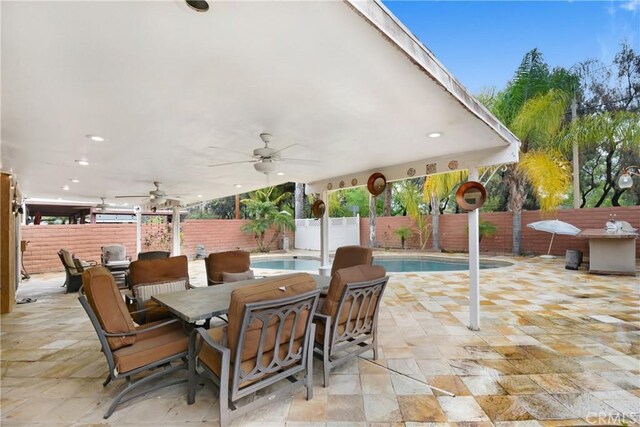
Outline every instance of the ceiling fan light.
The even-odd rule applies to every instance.
[[[257,162],[253,165],[256,171],[266,174],[268,174],[275,171],[276,167],[274,163],[266,161],[261,161],[263,162]]]

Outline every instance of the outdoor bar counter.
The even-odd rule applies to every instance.
[[[608,232],[602,229],[586,229],[579,234],[578,237],[588,238],[590,255],[589,272],[596,274],[605,274],[636,275],[636,242],[637,234],[633,233],[617,232]]]

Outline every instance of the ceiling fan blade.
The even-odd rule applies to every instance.
[[[242,161],[230,162],[218,164],[209,165],[209,167],[215,167],[220,166],[237,164],[246,163],[254,163],[257,161],[253,160],[248,160],[246,161]]]
[[[214,149],[225,150],[231,152],[237,153],[247,157],[255,157],[251,155],[250,155],[245,152],[231,148],[219,146],[209,146],[208,148]]]
[[[306,159],[286,158],[280,158],[279,161],[295,162],[308,163],[321,163],[324,161],[318,160]]]
[[[276,154],[294,146],[298,144],[296,144],[295,143],[285,147],[272,152],[271,154],[271,158],[272,157]]]
[[[116,198],[147,198],[150,196],[147,194],[145,195],[127,195],[113,196]]]

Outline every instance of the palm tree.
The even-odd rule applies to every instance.
[[[247,211],[250,221],[241,227],[242,231],[253,234],[256,240],[258,246],[258,250],[262,252],[268,252],[273,242],[277,241],[281,234],[288,229],[295,230],[295,220],[289,211],[288,200],[291,196],[291,192],[284,192],[276,187],[270,187],[252,192],[249,199],[243,199],[241,202],[247,207]],[[269,242],[265,243],[266,234],[269,230],[273,230],[273,234]]]
[[[430,226],[427,222],[427,217],[425,213],[424,201],[422,185],[422,182],[413,180],[404,180],[397,183],[396,188],[398,201],[404,208],[408,216],[412,217],[416,223],[420,245],[420,249],[424,249],[428,240],[430,233]]]
[[[427,200],[430,202],[431,214],[431,223],[432,249],[440,251],[439,232],[439,217],[442,212],[440,203],[443,198],[448,198],[453,189],[461,182],[466,180],[469,174],[467,170],[439,174],[428,176],[425,180],[423,192],[423,200]]]
[[[509,165],[503,178],[509,190],[508,208],[513,214],[513,237],[512,250],[514,255],[521,255],[521,214],[527,194],[527,184],[533,184],[533,196],[539,200],[542,209],[552,209],[558,206],[563,194],[568,191],[570,183],[570,168],[562,159],[557,150],[549,149],[564,121],[571,90],[576,87],[575,76],[560,68],[550,72],[539,51],[535,49],[526,54],[513,80],[509,82],[507,88],[488,101],[491,111],[521,140],[520,153],[520,164]]]

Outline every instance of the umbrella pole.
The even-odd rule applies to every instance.
[[[548,255],[550,255],[550,251],[553,243],[553,238],[554,240],[555,233],[552,233],[552,236],[548,250],[547,256]]]

